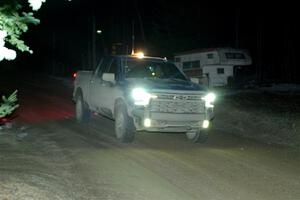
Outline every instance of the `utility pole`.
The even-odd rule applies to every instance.
[[[146,45],[146,39],[145,35],[143,22],[140,10],[138,6],[137,0],[134,0],[134,2],[135,6],[134,4],[137,14],[138,18],[141,31],[142,41],[143,39],[144,45],[144,49]]]
[[[239,48],[239,32],[240,16],[240,8],[236,8],[235,23],[235,48]]]
[[[92,69],[95,68],[96,64],[96,26],[95,11],[94,6],[92,9],[92,46],[91,44],[92,48]]]
[[[89,15],[87,18],[88,23],[87,24],[87,28],[86,26],[87,30],[87,54],[86,58],[87,62],[86,65],[82,66],[82,70],[86,70],[87,65],[88,67],[92,66],[92,47],[91,30],[91,25],[89,25],[93,22],[91,22],[91,18]]]
[[[262,82],[263,77],[262,73],[263,75],[262,68],[262,21],[261,16],[258,22],[257,35],[257,76],[258,82]]]
[[[56,45],[55,47],[56,43],[55,45],[56,41],[55,43],[56,39],[55,32],[53,29],[52,36],[52,75],[55,75],[55,67],[56,69],[55,62],[55,58],[56,60],[55,55],[56,55],[55,53]]]
[[[131,54],[134,54],[135,43],[135,39],[134,28],[134,20],[132,20],[132,50]]]
[[[283,65],[285,77],[284,76],[285,81],[290,82],[292,81],[292,65],[290,61],[291,61],[291,56],[292,52],[291,47],[292,49],[292,43],[290,38],[291,36],[290,30],[290,26],[289,22],[287,22],[284,27],[284,58]]]

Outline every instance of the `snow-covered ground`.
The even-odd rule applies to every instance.
[[[236,135],[255,139],[272,144],[278,144],[296,147],[300,147],[300,85],[294,84],[271,84],[267,86],[256,87],[252,89],[245,89],[241,90],[233,89],[215,89],[215,93],[217,94],[217,100],[215,109],[216,115],[213,126],[215,128]],[[66,101],[71,101],[71,95],[73,87],[73,83],[74,79],[70,78],[50,77],[39,77],[41,76],[29,79],[26,84],[42,89],[45,88],[52,93],[63,94],[67,97]],[[46,80],[40,85],[41,80]],[[56,87],[60,84],[60,88]],[[66,89],[68,90],[66,95]]]
[[[218,100],[216,104],[216,116],[208,142],[204,144],[193,144],[187,141],[183,134],[137,134],[136,141],[132,144],[120,144],[115,138],[112,120],[96,117],[88,124],[84,125],[76,123],[74,119],[74,106],[71,100],[71,87],[64,85],[71,83],[55,79],[47,79],[41,78],[31,78],[12,88],[19,87],[21,106],[18,111],[19,115],[11,129],[0,129],[0,199],[81,199],[181,199],[262,199],[266,200],[277,199],[288,199],[293,200],[299,198],[299,153],[289,148],[279,148],[234,136],[232,134],[272,143],[296,146],[300,144],[299,132],[300,124],[299,120],[300,104],[295,95],[277,95],[259,90],[233,91],[218,91]],[[27,122],[23,126],[18,121]]]
[[[271,84],[270,86],[266,87],[260,87],[259,90],[264,91],[265,91],[277,94],[287,94],[300,95],[300,84]]]
[[[300,89],[299,85],[275,85],[271,87],[264,87],[246,90],[218,90],[219,96],[215,110],[216,112],[215,126],[217,129],[221,129],[233,134],[262,141],[269,144],[277,144],[300,148]]]

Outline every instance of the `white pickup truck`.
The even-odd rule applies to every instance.
[[[73,97],[76,103],[76,117],[78,122],[85,122],[89,121],[92,112],[107,116],[115,121],[115,129],[116,137],[122,142],[132,142],[137,131],[149,132],[181,132],[186,134],[187,138],[195,142],[204,142],[208,139],[208,134],[207,130],[213,117],[213,104],[215,97],[213,93],[209,93],[205,87],[193,82],[179,69],[172,63],[163,58],[159,58],[139,56],[109,56],[102,59],[95,71],[78,71],[74,86]]]

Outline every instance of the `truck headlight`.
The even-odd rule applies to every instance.
[[[205,102],[205,107],[209,108],[213,108],[214,107],[213,102],[215,101],[216,97],[216,95],[212,93],[208,93],[207,95],[202,98]]]
[[[135,88],[134,90],[133,88],[131,95],[134,101],[134,104],[137,105],[141,105],[145,106],[149,104],[151,98],[156,98],[156,96],[152,95],[144,90],[143,88]]]

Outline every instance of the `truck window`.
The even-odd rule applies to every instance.
[[[94,68],[93,74],[94,74],[98,73],[100,67],[103,61],[103,58],[101,59],[100,60],[96,66],[95,70]]]
[[[118,70],[118,60],[117,59],[113,59],[112,64],[110,66],[109,70],[106,72],[111,73],[117,74]]]
[[[112,61],[112,59],[108,57],[104,58],[101,64],[97,73],[98,78],[99,77],[102,77],[102,75],[109,67]]]
[[[109,68],[108,67],[106,72],[110,73],[114,73],[117,81],[118,79],[118,75],[119,75],[118,71],[119,67],[118,59],[113,59],[111,64]]]
[[[183,80],[187,80],[186,77],[174,64],[162,61],[144,60],[128,59],[124,64],[125,78],[156,78],[165,79],[174,78]]]

